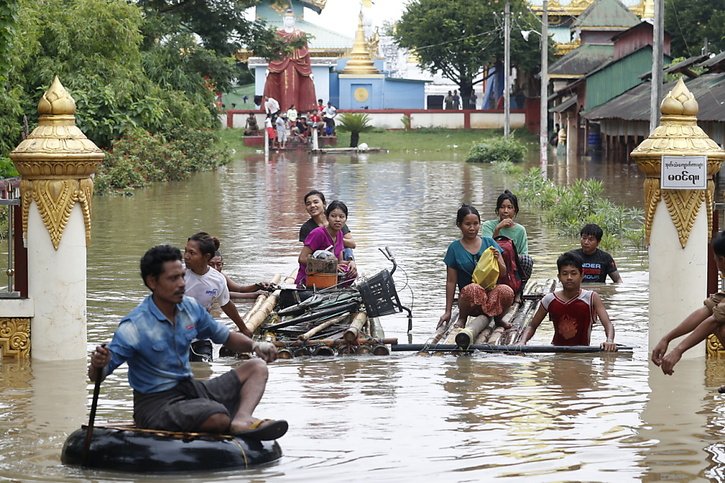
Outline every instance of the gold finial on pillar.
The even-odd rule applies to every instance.
[[[709,233],[712,231],[712,209],[714,190],[713,177],[720,169],[725,153],[697,124],[698,103],[681,78],[665,97],[660,106],[662,115],[660,125],[630,154],[646,177],[644,184],[645,200],[645,228],[646,240],[649,245],[652,223],[659,200],[664,200],[671,219],[677,231],[681,247],[685,247],[698,212],[703,202],[706,204]],[[671,189],[661,190],[662,156],[705,156],[707,160],[707,190]]]
[[[370,55],[365,37],[363,25],[363,14],[361,9],[359,16],[358,26],[354,43],[351,51],[349,60],[341,73],[344,74],[368,75],[373,74],[379,74],[379,70],[375,67]]]
[[[27,237],[28,225],[28,211],[34,200],[56,251],[75,202],[80,203],[86,230],[86,240],[90,241],[91,225],[91,203],[94,183],[90,177],[104,158],[104,152],[85,136],[75,124],[75,102],[56,76],[48,90],[38,103],[39,126],[11,152],[10,156],[21,176],[21,192],[23,219],[23,234]]]

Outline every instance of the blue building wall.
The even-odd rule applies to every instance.
[[[425,81],[404,79],[398,79],[386,78],[384,85],[384,108],[396,108],[425,109]]]
[[[339,100],[341,109],[383,109],[383,86],[384,80],[382,76],[376,78],[360,77],[348,77],[343,75],[340,79]],[[358,95],[356,99],[356,92]]]
[[[325,103],[328,101],[338,108],[340,107],[340,98],[339,94],[340,88],[340,82],[339,75],[336,71],[332,71],[329,76],[329,99]]]

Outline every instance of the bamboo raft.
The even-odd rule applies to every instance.
[[[415,350],[419,352],[467,352],[488,349],[493,352],[497,346],[503,347],[520,346],[520,339],[528,321],[532,318],[538,303],[545,294],[553,291],[556,286],[556,279],[545,279],[547,280],[529,281],[522,295],[516,299],[514,303],[503,317],[503,322],[512,325],[509,329],[495,325],[493,318],[483,315],[468,318],[464,327],[455,327],[459,317],[457,311],[453,314],[449,323],[437,329],[425,344],[419,345],[393,346],[392,351]]]
[[[260,295],[253,306],[243,317],[248,329],[253,333],[255,339],[274,343],[278,349],[278,357],[284,359],[302,356],[327,356],[361,354],[390,355],[390,345],[397,344],[397,339],[386,338],[379,317],[406,310],[409,314],[409,330],[411,321],[409,310],[400,304],[392,279],[392,272],[384,270],[367,279],[361,279],[351,288],[332,287],[320,290],[301,290],[294,287],[294,272],[282,281],[279,275],[272,281],[279,287],[268,294]]]

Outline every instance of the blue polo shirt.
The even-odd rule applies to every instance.
[[[106,369],[108,375],[125,361],[129,365],[128,376],[129,384],[136,391],[143,393],[154,393],[171,389],[177,385],[179,381],[193,377],[189,360],[189,349],[191,341],[195,339],[210,339],[216,343],[222,344],[226,342],[230,333],[229,328],[215,319],[200,305],[192,298],[184,296],[182,302],[177,304],[176,323],[172,324],[157,307],[150,295],[121,321],[108,347],[111,352],[111,359]]]

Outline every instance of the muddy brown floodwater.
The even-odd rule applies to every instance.
[[[717,481],[725,478],[725,447],[722,443],[724,397],[714,389],[725,382],[724,362],[700,359],[682,361],[673,377],[664,377],[647,362],[648,258],[642,248],[624,247],[613,253],[625,283],[597,286],[617,329],[617,342],[635,347],[630,355],[478,354],[469,357],[427,356],[399,352],[386,357],[369,356],[291,359],[272,363],[267,391],[257,413],[262,417],[287,418],[291,430],[280,441],[285,457],[270,466],[242,471],[183,475],[183,481],[487,481],[495,478],[511,481]],[[146,293],[139,276],[138,259],[148,247],[162,242],[183,246],[187,237],[200,229],[221,237],[226,272],[249,283],[292,272],[299,251],[298,228],[306,219],[301,197],[313,187],[348,203],[359,267],[369,274],[390,266],[377,249],[388,245],[400,264],[394,278],[403,303],[413,309],[413,333],[406,334],[407,321],[402,313],[381,319],[387,336],[416,343],[426,342],[443,310],[445,269],[441,259],[449,242],[458,236],[454,214],[463,201],[476,205],[484,218],[493,217],[495,198],[513,180],[488,166],[465,164],[463,152],[420,155],[301,156],[247,157],[213,173],[198,174],[188,181],[155,186],[130,197],[96,198],[93,207],[93,241],[88,253],[88,309],[89,349],[110,337],[120,317],[136,305]],[[180,475],[155,477],[63,467],[59,459],[64,437],[87,421],[92,391],[85,375],[85,361],[54,363],[4,361],[0,365],[0,480],[14,481],[177,481]],[[569,164],[554,159],[548,173],[559,184],[581,178],[602,179],[608,199],[627,206],[641,207],[643,178],[632,164],[585,160]],[[519,219],[527,228],[536,265],[533,278],[554,278],[556,255],[578,245],[578,240],[563,237],[523,203]],[[124,368],[103,382],[96,422],[132,418],[132,399]],[[222,358],[210,364],[194,364],[197,377],[208,377],[226,372],[236,361]],[[552,331],[545,322],[533,341],[548,344]],[[604,338],[599,326],[591,337],[594,344]]]

